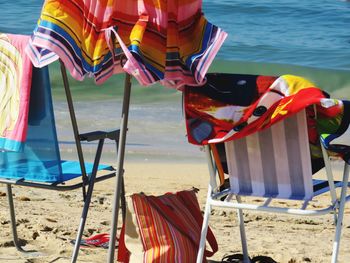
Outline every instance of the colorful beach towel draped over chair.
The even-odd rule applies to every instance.
[[[184,94],[184,101],[188,139],[190,143],[201,145],[211,143],[218,143],[238,139],[267,128],[276,123],[306,108],[308,130],[313,172],[315,172],[323,167],[322,155],[319,138],[320,134],[327,150],[332,150],[334,155],[339,155],[349,162],[350,156],[350,147],[342,145],[331,144],[332,140],[341,137],[349,127],[350,111],[350,101],[332,99],[324,92],[318,88],[312,83],[304,78],[290,75],[285,75],[278,77],[231,74],[207,74],[207,84],[200,88],[186,88]]]
[[[29,40],[29,36],[6,34],[0,34],[0,150],[11,151],[20,151],[26,138],[28,122],[29,101],[32,73],[32,65],[30,60],[25,53],[25,48]]]
[[[206,20],[202,13],[201,7],[202,1],[198,0],[165,1],[161,0],[134,0],[130,1],[108,0],[89,1],[85,0],[45,0],[41,15],[27,50],[35,66],[44,66],[60,57],[74,78],[81,80],[87,75],[93,76],[97,83],[101,83],[113,74],[121,72],[123,67],[125,71],[132,75],[143,85],[149,85],[160,80],[164,85],[179,88],[185,85],[198,85],[202,83],[208,68],[226,37],[226,33]]]

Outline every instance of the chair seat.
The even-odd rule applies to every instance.
[[[61,163],[63,180],[61,181],[67,181],[78,177],[81,176],[81,171],[79,162],[75,161],[62,161]],[[98,171],[102,170],[106,170],[113,171],[114,169],[111,165],[100,164],[98,167]],[[92,172],[93,168],[93,163],[85,163],[85,166],[86,172],[89,176]]]
[[[38,162],[36,165],[32,162],[30,167],[27,162],[19,163],[12,169],[1,170],[0,178],[7,179],[25,180],[27,181],[45,183],[62,183],[73,179],[81,176],[81,172],[80,165],[78,161],[70,161],[62,160],[59,167],[55,161],[48,161]],[[90,175],[92,173],[93,165],[92,163],[85,163],[86,174]],[[112,171],[115,169],[111,166],[102,164],[98,166],[98,170],[108,170]]]

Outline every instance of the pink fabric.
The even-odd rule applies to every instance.
[[[0,134],[0,149],[11,151],[19,151],[26,138],[28,123],[28,118],[30,93],[32,78],[32,65],[31,61],[25,52],[25,48],[27,45],[29,40],[29,36],[6,34],[2,34],[0,37],[1,41],[0,50],[0,61],[2,68],[0,83],[1,87],[0,94],[2,101],[0,98],[1,106],[0,113],[7,126],[3,128]],[[10,95],[6,97],[6,92],[11,92]],[[8,81],[10,77],[14,82]],[[14,83],[17,85],[7,86]],[[11,97],[16,95],[16,98]]]

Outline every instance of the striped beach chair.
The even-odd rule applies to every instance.
[[[331,169],[329,155],[322,145],[322,150],[327,176],[327,180],[313,180],[305,109],[266,129],[243,138],[218,144],[210,144],[206,146],[206,154],[209,165],[210,179],[206,204],[199,251],[196,263],[201,263],[205,246],[205,239],[212,207],[216,206],[220,207],[237,209],[243,254],[245,263],[249,262],[247,243],[244,223],[243,210],[252,210],[276,213],[282,213],[303,216],[314,216],[334,213],[336,229],[333,242],[332,263],[337,262],[345,203],[350,200],[350,196],[346,196],[349,178],[349,165],[345,161],[342,181],[335,181]],[[309,201],[315,197],[328,191],[331,201],[331,205],[318,210],[309,207]],[[300,200],[300,208],[294,208],[272,205],[272,199]],[[263,204],[250,202],[251,198],[242,198],[242,196],[250,196],[263,198]],[[335,191],[336,187],[341,187],[340,196]],[[220,183],[217,183],[219,177]]]

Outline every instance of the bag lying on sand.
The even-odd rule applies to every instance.
[[[194,190],[182,191],[175,193],[167,193],[161,196],[149,196],[142,194],[133,194],[127,198],[127,204],[126,219],[120,236],[118,254],[118,261],[125,263],[136,263],[165,262],[169,263],[182,262],[196,262],[200,238],[200,235],[203,219],[202,215]],[[208,229],[207,239],[212,251],[205,250],[205,257],[209,257],[216,253],[218,249],[217,243],[212,231]],[[206,262],[206,258],[202,261]]]

